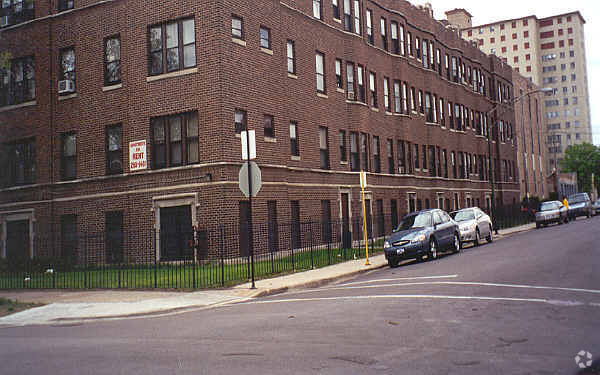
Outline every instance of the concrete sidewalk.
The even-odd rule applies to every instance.
[[[42,303],[47,305],[0,318],[0,327],[48,324],[61,324],[93,320],[139,316],[157,315],[184,310],[204,308],[243,301],[253,298],[285,292],[291,289],[315,287],[387,266],[387,262],[383,253],[370,258],[370,265],[365,265],[365,259],[353,260],[322,268],[261,280],[255,282],[256,289],[251,289],[251,283],[242,284],[232,288],[208,290],[192,292],[170,291],[89,290],[8,290],[0,291],[0,297],[16,300],[23,302]],[[507,236],[535,228],[535,223],[503,230],[494,238],[501,239]]]

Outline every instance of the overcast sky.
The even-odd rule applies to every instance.
[[[575,0],[571,1],[557,0],[505,0],[496,2],[476,0],[431,0],[427,1],[419,0],[408,0],[415,4],[423,4],[430,1],[434,10],[436,19],[445,19],[445,11],[457,8],[465,8],[473,17],[473,26],[504,20],[534,15],[540,18],[576,11],[580,11],[586,22],[584,29],[586,40],[586,50],[588,81],[590,96],[591,118],[595,144],[600,146],[600,110],[598,106],[600,102],[600,49],[592,44],[592,36],[600,37],[600,0]]]

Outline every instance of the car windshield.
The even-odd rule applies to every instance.
[[[569,197],[568,200],[569,203],[577,203],[584,202],[585,200],[585,194],[578,194]]]
[[[540,211],[548,211],[553,210],[557,208],[557,204],[554,202],[546,202],[541,204]]]
[[[429,227],[431,224],[431,213],[420,213],[422,214],[413,215],[405,217],[399,225],[395,231],[407,230],[411,229]]]
[[[461,211],[453,212],[451,215],[454,220],[459,222],[464,221],[476,219],[472,210],[467,210],[469,211]]]

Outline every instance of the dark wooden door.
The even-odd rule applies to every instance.
[[[19,221],[8,221],[6,226],[7,230],[6,257],[9,260],[24,259],[30,257],[30,235],[29,231],[30,227],[29,220],[23,220]]]
[[[160,258],[167,261],[178,260],[183,260],[192,255],[192,248],[190,244],[193,235],[193,231],[191,219],[191,206],[185,204],[184,206],[166,207],[160,208]]]

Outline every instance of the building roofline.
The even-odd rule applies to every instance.
[[[462,12],[466,13],[469,17],[473,17],[466,9],[462,8],[456,8],[452,10],[450,10],[445,12],[446,15],[452,14],[460,12]]]
[[[586,22],[579,11],[572,11],[574,12],[569,12],[542,18],[539,18],[535,15],[531,15],[517,18],[502,20],[485,24],[473,26],[466,28],[460,30],[465,31],[470,30],[477,29],[498,24],[521,20],[534,18],[537,21],[545,20],[558,17],[576,14],[581,20],[585,24]]]

